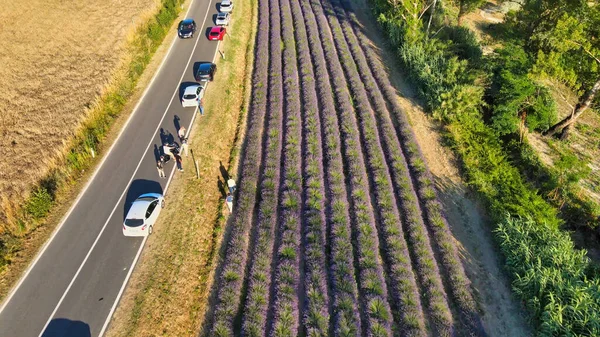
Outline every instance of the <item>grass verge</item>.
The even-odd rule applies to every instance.
[[[185,172],[173,179],[166,206],[153,234],[150,238],[111,323],[107,336],[194,336],[199,333],[207,304],[225,221],[223,199],[227,176],[236,171],[239,151],[245,128],[246,114],[250,89],[256,16],[256,0],[237,3],[231,27],[230,39],[225,41],[223,47],[226,51],[226,59],[218,59],[219,73],[206,93],[205,116],[196,119],[191,138],[190,147],[199,162],[200,179],[196,179],[191,156],[184,159]]]
[[[75,134],[66,153],[62,154],[53,164],[51,170],[35,187],[20,209],[10,210],[11,218],[0,225],[0,299],[6,295],[66,211],[91,172],[99,162],[102,152],[111,145],[104,140],[116,138],[106,136],[118,133],[114,130],[123,122],[125,113],[133,110],[133,103],[151,76],[144,72],[153,62],[153,57],[165,38],[172,30],[173,23],[180,13],[185,0],[162,0],[155,11],[140,23],[127,37],[125,57],[101,95],[90,109],[85,120]],[[2,208],[7,210],[3,201]]]

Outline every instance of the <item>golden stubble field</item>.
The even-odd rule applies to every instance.
[[[32,186],[40,180],[65,150],[69,141],[95,100],[107,85],[122,60],[126,58],[125,41],[135,25],[152,12],[161,1],[155,0],[32,0],[26,1],[0,0],[0,212],[0,225],[13,211],[15,206],[20,204]]]

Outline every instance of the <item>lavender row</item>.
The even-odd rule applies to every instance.
[[[320,112],[319,119],[315,123],[321,122],[325,168],[327,208],[327,222],[330,247],[329,262],[329,271],[331,280],[332,314],[333,335],[338,336],[362,336],[359,311],[357,284],[354,276],[353,251],[347,195],[341,151],[341,144],[339,128],[332,95],[332,90],[323,50],[319,38],[319,30],[308,0],[292,0],[292,9],[296,10],[299,3],[308,37],[310,52],[314,65],[314,72],[317,86]],[[309,70],[306,65],[302,69],[302,73]],[[306,58],[300,57],[301,64]]]
[[[269,61],[268,44],[269,37],[268,6],[268,0],[259,0],[259,17],[258,22],[262,29],[257,32],[253,75],[252,79],[253,87],[248,119],[248,128],[244,147],[239,188],[236,205],[232,220],[231,238],[227,247],[217,291],[211,335],[222,337],[233,335],[233,323],[238,312],[247,256],[248,240],[255,204],[257,183],[262,152],[261,144],[266,106],[268,65]]]
[[[391,179],[385,157],[390,158],[390,136],[394,136],[393,128],[384,131],[380,140],[376,122],[369,104],[370,97],[377,115],[388,115],[384,99],[374,100],[374,86],[364,76],[369,70],[367,65],[360,62],[360,55],[356,55],[350,41],[346,41],[337,18],[329,2],[323,0],[323,5],[328,17],[333,34],[355,98],[362,133],[373,183],[373,188],[378,205],[380,220],[380,233],[383,239],[384,248],[391,288],[395,304],[394,311],[402,333],[408,335],[426,335],[423,314],[419,299],[419,293],[412,269],[410,255],[406,245],[398,211],[398,202],[395,198]],[[421,278],[424,292],[434,319],[434,334],[439,335],[447,335],[451,332],[452,319],[436,264],[423,227],[408,226],[409,238],[413,244],[413,257],[417,273]],[[386,151],[381,150],[382,139]],[[359,62],[358,71],[354,62]],[[353,53],[348,50],[348,43]],[[397,174],[391,166],[392,172]]]
[[[271,266],[273,258],[274,230],[277,220],[277,204],[280,180],[280,167],[282,143],[282,115],[283,93],[281,75],[282,66],[280,45],[281,41],[279,11],[279,4],[276,0],[270,2],[268,14],[270,19],[270,53],[268,106],[269,110],[263,167],[258,214],[256,242],[253,252],[249,277],[245,307],[243,315],[242,328],[243,334],[249,336],[264,336],[267,328],[267,316],[270,299],[271,275]]]
[[[436,246],[439,251],[451,291],[451,295],[458,307],[468,328],[475,334],[481,331],[481,322],[477,313],[476,304],[471,291],[470,284],[459,257],[458,252],[437,196],[430,173],[427,169],[415,137],[405,114],[397,101],[397,95],[388,78],[383,66],[370,47],[369,42],[360,29],[358,21],[349,4],[346,0],[342,0],[343,5],[348,9],[347,14],[349,19],[353,25],[355,33],[371,67],[379,85],[387,100],[391,105],[396,123],[396,130],[401,139],[408,163],[418,187],[417,192],[425,211],[427,222],[431,229]]]
[[[344,35],[338,38],[343,39],[345,36],[351,51],[353,59],[357,64],[360,75],[356,74],[356,80],[361,79],[360,83],[364,83],[377,115],[377,124],[383,141],[386,157],[390,165],[396,191],[401,197],[400,201],[404,214],[404,219],[412,249],[415,266],[428,306],[430,317],[433,323],[435,335],[452,335],[452,317],[436,261],[429,240],[427,230],[422,220],[418,202],[412,186],[410,177],[397,136],[389,115],[386,104],[372,75],[364,54],[357,42],[351,27],[347,21],[345,13],[337,0],[332,0]],[[371,131],[375,129],[375,122],[372,116],[368,116],[372,120],[369,122]],[[341,35],[341,31],[333,36]]]
[[[301,123],[299,92],[299,84],[293,26],[288,0],[281,0],[279,5],[281,21],[283,47],[283,71],[285,99],[285,124],[283,158],[283,175],[280,201],[279,238],[280,242],[277,253],[277,263],[275,276],[273,314],[271,336],[294,336],[298,335],[299,319],[298,289],[300,282],[300,270],[299,265],[300,251],[299,247],[300,237],[302,194]]]
[[[314,74],[303,15],[298,1],[290,0],[293,19],[296,45],[301,82],[301,95],[303,107],[303,159],[304,194],[303,198],[304,230],[302,243],[305,247],[304,256],[304,291],[305,297],[303,323],[307,336],[329,336],[329,300],[327,282],[327,270],[325,254],[325,238],[326,232],[324,198],[323,152],[321,147],[322,141]]]
[[[311,2],[321,32],[321,36],[326,58],[333,81],[335,94],[337,98],[339,120],[347,168],[351,190],[352,202],[352,208],[354,215],[354,223],[356,227],[357,246],[359,253],[359,269],[363,315],[368,319],[364,321],[367,335],[391,335],[391,325],[392,319],[388,301],[387,289],[379,254],[379,245],[373,210],[370,200],[369,185],[356,121],[350,95],[342,68],[332,40],[327,32],[329,27],[321,6],[315,2]]]

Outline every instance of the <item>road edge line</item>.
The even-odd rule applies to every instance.
[[[139,258],[140,257],[146,242],[146,237],[142,243],[131,266],[118,294],[100,332],[99,337],[103,337],[109,325],[113,315],[118,305],[127,285]],[[186,133],[186,138],[190,136],[192,131],[192,127],[198,112],[198,108],[195,109],[193,117],[188,126],[188,129]],[[170,176],[165,187],[163,195],[166,196],[169,187],[172,179],[174,175],[176,167],[174,166],[171,171]],[[213,57],[213,64],[216,58],[219,51],[219,47],[220,41],[218,41],[214,56]],[[209,0],[209,7],[212,2],[212,0]]]
[[[62,296],[39,335],[40,336],[44,335],[45,330],[51,321],[54,315],[62,303],[67,294],[86,262],[97,242],[103,233],[109,221],[121,200],[125,194],[140,166],[149,148],[153,141],[153,137],[152,137],[141,157],[135,170],[125,188],[123,192],[115,205],[103,227],[99,233],[96,239],[90,248],[86,256],[80,265],[78,269],[67,288],[65,290]],[[179,84],[174,92],[168,105],[163,114],[163,116],[159,122],[153,134],[154,135],[157,133],[174,99],[177,94],[179,88]],[[180,78],[179,83],[181,83],[181,81],[185,75],[191,61],[196,48],[199,41],[200,35],[197,39],[191,54]],[[168,57],[168,54],[163,60],[160,67],[155,76],[162,70],[162,66]],[[125,125],[119,134],[119,136],[111,148],[115,145],[121,135],[124,131],[127,125]],[[194,0],[191,0],[186,16],[188,15],[189,11],[194,3]],[[170,53],[171,49],[177,39],[174,39],[173,43],[169,50],[169,55]],[[143,95],[136,106],[136,109],[141,103]],[[146,89],[145,94],[149,89],[153,81],[152,80],[150,84]],[[102,162],[107,158],[108,152]],[[94,174],[95,175],[99,170],[100,166]],[[175,167],[172,171],[171,175],[173,174]],[[141,244],[140,249],[144,247]],[[49,241],[46,247],[49,245],[50,241]],[[141,243],[145,243],[145,239],[144,241]]]
[[[98,336],[102,337],[110,324],[110,322],[123,294],[140,257],[146,242],[147,237],[146,236],[136,255],[129,269],[128,273],[114,302],[102,328]],[[198,108],[194,109],[194,114],[190,122],[186,133],[186,137],[189,137],[191,135],[192,127],[198,112]],[[176,166],[174,166],[171,171],[169,178],[165,187],[163,195],[166,197],[170,184],[174,176]],[[219,49],[220,41],[218,41],[214,56],[213,57],[213,64],[215,60]],[[209,9],[212,2],[212,0],[209,0]],[[208,15],[208,11],[207,11],[204,22],[206,18]]]
[[[108,157],[118,142],[123,133],[138,110],[141,103],[161,71],[173,48],[177,40],[177,36],[175,36],[166,54],[142,95],[138,100],[131,114],[123,125],[114,142],[104,154],[102,159],[87,182],[79,193],[77,197],[67,212],[62,218],[60,222],[53,231],[50,237],[46,241],[22,275],[17,283],[8,294],[0,307],[0,314],[1,314],[36,264],[60,230],[75,208],[93,181]],[[191,0],[186,16],[187,16],[194,0]]]

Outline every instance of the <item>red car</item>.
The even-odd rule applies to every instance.
[[[212,27],[210,31],[208,36],[209,40],[216,41],[222,41],[226,33],[226,28],[224,27],[218,26],[214,26],[216,27]]]

